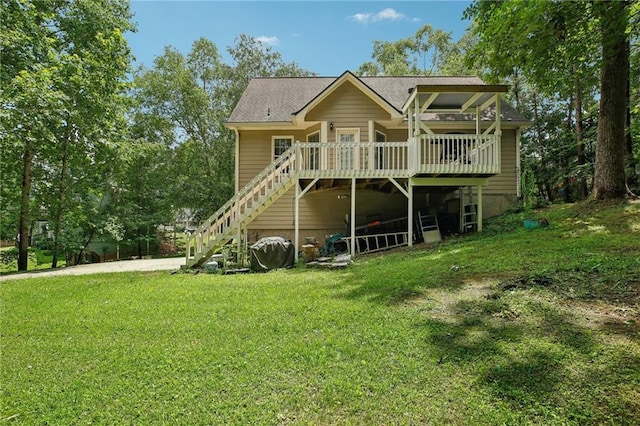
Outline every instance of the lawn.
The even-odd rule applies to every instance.
[[[20,424],[571,424],[638,424],[640,417],[640,203],[560,205],[547,210],[509,215],[494,220],[481,235],[452,239],[433,247],[422,246],[358,258],[347,270],[327,271],[303,269],[237,276],[154,273],[118,274],[20,280],[0,282],[1,324],[1,419]],[[548,218],[550,227],[530,230],[522,228],[522,218]]]

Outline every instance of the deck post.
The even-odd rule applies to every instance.
[[[368,165],[369,166],[365,168],[370,171],[375,170],[374,157],[374,151],[373,144],[376,140],[375,135],[375,124],[373,120],[368,120],[368,138],[369,146],[368,145],[367,159]]]
[[[298,260],[299,240],[299,208],[300,190],[300,186],[297,178],[296,179],[295,185],[295,189],[294,220],[294,233],[295,255],[295,259]]]
[[[240,233],[239,233],[241,240],[241,249],[239,249],[238,258],[238,263],[243,267],[248,264],[248,239],[246,225],[240,225]],[[242,256],[240,261],[240,255]]]
[[[501,170],[501,148],[502,142],[501,135],[502,137],[501,120],[501,98],[499,92],[495,96],[495,100],[496,104],[495,109],[495,121],[496,127],[494,132],[497,138],[497,149],[495,150],[496,154],[496,160],[495,164],[497,164],[499,168],[499,173]]]
[[[483,209],[482,190],[482,186],[481,184],[476,186],[477,192],[477,231],[480,232],[482,231],[483,217]]]
[[[419,96],[418,94],[415,98],[414,103],[414,136],[418,136],[420,133],[421,128],[420,109],[420,105]]]
[[[350,249],[351,253],[350,253],[353,257],[355,254],[355,247],[356,249],[355,242],[356,242],[355,235],[356,221],[355,223],[356,205],[356,178],[352,178],[351,185],[351,206],[350,221],[351,245]]]
[[[237,228],[236,243],[237,241],[236,248],[237,252],[236,257],[236,262],[241,265],[241,256],[243,244],[242,239],[242,225],[243,224],[239,223]]]
[[[412,247],[413,243],[413,183],[411,179],[409,179],[408,182],[408,222],[408,230],[407,237],[408,241],[407,242],[409,247]]]
[[[408,140],[411,138],[415,137],[414,130],[413,106],[410,103],[407,110],[408,126]]]
[[[521,168],[521,136],[522,128],[516,128],[516,169],[515,171],[516,175],[517,193],[517,197],[520,198],[522,197],[522,186],[521,175],[522,177]]]

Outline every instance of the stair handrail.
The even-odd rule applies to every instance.
[[[211,230],[212,225],[222,223],[228,220],[234,211],[239,212],[238,208],[233,208],[239,200],[243,200],[254,187],[270,175],[290,175],[295,172],[295,154],[297,151],[297,145],[292,145],[272,162],[249,182],[215,212],[190,235],[187,240],[187,248],[186,252],[187,262],[197,255],[197,245],[195,251],[191,256],[191,250],[192,242],[197,239],[199,235],[206,233]],[[281,173],[275,173],[279,167],[282,169]],[[228,228],[231,223],[223,228]],[[285,169],[287,173],[282,173]]]

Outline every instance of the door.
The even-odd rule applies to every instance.
[[[306,149],[306,154],[304,159],[306,166],[309,170],[320,170],[320,147],[315,147]],[[307,135],[307,142],[314,143],[320,143],[320,132],[316,132],[311,134]]]
[[[356,169],[358,165],[357,163],[358,157],[354,154],[357,152],[356,147],[359,142],[359,129],[337,129],[336,139],[339,144],[344,144],[344,146],[340,146],[338,150],[338,164],[340,170],[352,170]]]

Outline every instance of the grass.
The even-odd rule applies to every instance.
[[[640,203],[607,205],[561,205],[543,211],[509,215],[493,221],[482,235],[453,239],[437,246],[398,250],[391,253],[360,257],[353,266],[343,271],[294,270],[235,276],[152,273],[98,275],[6,281],[1,283],[1,419],[20,424],[588,424],[636,424],[640,416],[640,326],[638,319],[640,280]],[[547,228],[524,230],[521,220],[531,216],[550,220]]]

